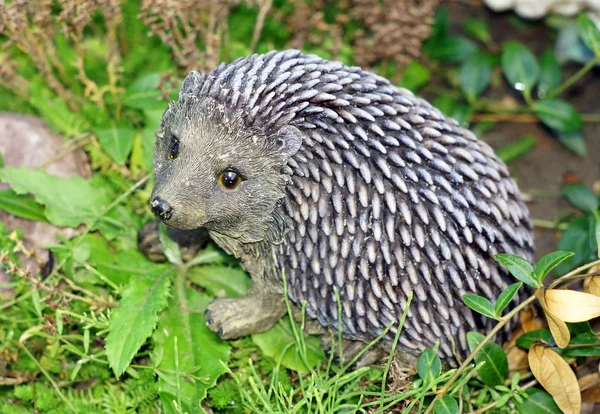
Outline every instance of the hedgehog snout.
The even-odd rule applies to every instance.
[[[173,215],[173,208],[167,201],[160,197],[156,196],[150,202],[151,209],[154,215],[155,215],[164,221],[170,220]]]

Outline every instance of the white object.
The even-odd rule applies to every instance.
[[[482,1],[494,11],[504,11],[512,9],[521,17],[529,19],[537,19],[542,18],[550,14],[559,14],[565,16],[572,16],[585,11],[595,14],[600,14],[600,0],[484,0]]]

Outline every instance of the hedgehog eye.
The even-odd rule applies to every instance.
[[[243,180],[241,175],[236,171],[232,169],[227,169],[220,173],[218,179],[219,183],[223,188],[228,190],[232,190],[238,187]]]
[[[179,141],[176,137],[172,137],[170,142],[169,144],[168,157],[171,161],[172,160],[176,159],[179,155]]]

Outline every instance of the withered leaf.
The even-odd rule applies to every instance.
[[[583,286],[585,286],[585,290],[586,292],[595,296],[600,297],[600,276],[593,276],[586,281],[587,283]]]
[[[580,389],[575,375],[573,371],[566,361],[550,348],[538,343],[534,343],[530,349],[528,358],[531,371],[538,381],[553,398],[558,406],[565,414],[576,413],[580,413],[581,409],[581,398]]]
[[[549,328],[557,344],[561,348],[566,348],[570,341],[570,333],[565,322],[554,315],[552,311],[548,307],[546,300],[546,291],[543,287],[536,291],[535,295],[542,307],[547,319]]]
[[[565,322],[583,322],[600,316],[600,298],[591,294],[572,290],[558,290],[552,289],[545,291],[545,299],[548,310],[558,318]]]

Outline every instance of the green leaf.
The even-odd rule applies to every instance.
[[[583,126],[580,114],[570,103],[560,99],[555,98],[546,100],[536,101],[532,106],[532,108],[535,113],[545,125],[552,129],[562,132],[576,132],[581,130]]]
[[[276,362],[281,361],[281,365],[287,368],[302,373],[309,372],[322,362],[325,357],[318,337],[305,335],[306,353],[306,357],[309,367],[305,365],[300,355],[301,350],[294,336],[292,328],[288,317],[284,317],[272,328],[265,332],[257,333],[252,335],[252,340],[261,350],[265,355],[271,358]]]
[[[556,345],[555,341],[550,331],[546,329],[539,329],[541,330],[536,330],[525,333],[520,336],[519,337],[516,342],[517,346],[527,350],[531,347],[532,344],[540,339],[553,346],[557,346]]]
[[[101,177],[95,176],[90,180],[86,180],[78,176],[68,178],[51,175],[41,169],[19,168],[8,167],[0,170],[0,179],[9,184],[17,194],[23,194],[32,193],[37,202],[46,206],[45,215],[52,224],[61,227],[77,227],[83,223],[89,223],[94,220],[105,207],[112,201],[105,183]]]
[[[530,92],[537,82],[539,75],[539,67],[536,58],[529,49],[519,42],[512,41],[505,43],[502,50],[501,63],[504,74],[509,83],[516,89],[520,91],[526,91]]]
[[[478,95],[482,93],[488,86],[490,81],[491,68],[488,57],[482,54],[477,53],[465,60],[461,66],[458,74],[460,87],[469,102],[474,102]]]
[[[161,244],[163,248],[164,253],[169,262],[177,265],[181,265],[183,264],[181,255],[181,251],[178,244],[170,238],[167,232],[165,223],[161,222],[159,226],[159,239]]]
[[[545,97],[548,93],[556,88],[560,85],[562,76],[561,75],[561,69],[554,53],[551,49],[547,49],[540,55],[540,73],[538,87],[538,93],[541,98]]]
[[[513,143],[508,144],[496,150],[496,155],[506,163],[509,163],[515,160],[524,155],[535,147],[536,143],[536,139],[532,136],[526,136],[518,141]]]
[[[438,378],[441,372],[441,361],[439,357],[434,353],[432,349],[426,348],[421,354],[418,361],[417,368],[418,373],[420,378],[426,383],[428,383]]]
[[[569,251],[555,251],[544,256],[540,259],[536,266],[535,273],[535,278],[540,284],[546,276],[556,267],[561,263],[574,255],[574,253]]]
[[[532,278],[534,270],[532,265],[524,259],[515,255],[502,253],[494,256],[497,261],[505,267],[516,278],[522,282],[532,287],[537,288],[539,284]]]
[[[419,62],[413,59],[409,64],[404,70],[402,80],[399,85],[412,91],[416,91],[425,85],[430,81],[431,75],[427,68],[426,68]]]
[[[132,277],[129,284],[122,294],[118,308],[113,311],[110,321],[106,341],[106,353],[110,366],[118,378],[126,370],[132,359],[148,337],[152,334],[158,320],[158,312],[165,308],[169,294],[171,281],[173,273],[171,269],[156,275],[143,277]]]
[[[564,274],[587,261],[591,261],[597,254],[590,250],[589,235],[589,225],[587,217],[578,217],[570,223],[565,231],[563,231],[558,244],[558,250],[571,251],[575,253],[572,257],[566,260],[556,268],[557,274]]]
[[[585,212],[594,214],[598,211],[599,203],[598,196],[590,189],[584,185],[575,183],[566,184],[561,187],[561,194],[572,204],[579,209]]]
[[[100,144],[105,152],[119,165],[124,165],[133,148],[136,132],[132,127],[118,126],[113,122],[110,128],[98,130],[96,135]]]
[[[579,35],[582,40],[587,47],[593,51],[596,56],[600,56],[600,32],[598,28],[592,19],[585,13],[581,13],[578,17],[577,24]]]
[[[479,353],[475,357],[475,362],[478,366],[481,362],[486,362],[480,369],[478,373],[480,378],[486,385],[493,386],[503,384],[508,376],[508,360],[504,351],[500,346],[493,342],[488,342],[483,347]],[[467,342],[471,353],[485,338],[485,336],[476,332],[467,332]]]
[[[426,40],[423,44],[423,51],[431,58],[435,60],[451,62],[458,62],[462,61],[471,55],[477,52],[477,47],[475,43],[469,39],[458,36],[443,36],[439,37],[433,37]]]
[[[510,303],[516,294],[523,284],[522,282],[518,282],[511,285],[499,295],[497,300],[495,304],[494,313],[495,311],[496,318],[499,318],[504,310]]]
[[[483,315],[493,319],[497,319],[494,312],[494,307],[492,303],[487,299],[481,296],[473,294],[466,294],[462,296],[462,298],[466,305],[473,310]]]
[[[597,219],[596,222],[595,235],[596,239],[596,243],[598,247],[598,258],[600,258],[600,219]]]
[[[39,221],[47,221],[44,211],[44,207],[27,195],[22,195],[16,194],[12,189],[8,189],[4,190],[0,190],[0,209],[5,211],[11,214],[28,220]]]
[[[587,154],[587,147],[585,137],[579,132],[561,132],[557,131],[557,137],[560,143],[563,145],[573,153],[578,156],[583,157]]]
[[[490,43],[492,39],[487,22],[485,20],[478,18],[471,18],[464,21],[464,29],[466,33],[485,44]]]
[[[453,397],[449,396],[445,396],[434,403],[434,414],[459,414],[459,409],[457,401]]]
[[[127,89],[122,102],[124,106],[139,109],[166,109],[167,101],[161,98],[161,91],[159,87],[161,80],[161,73],[153,73],[144,75],[139,78]]]
[[[515,401],[515,406],[520,414],[561,414],[562,412],[558,407],[552,397],[545,391],[535,388],[525,390],[529,397],[524,400],[522,404]]]
[[[206,265],[192,268],[189,272],[188,279],[192,282],[206,289],[210,295],[218,297],[241,297],[245,295],[250,285],[250,278],[244,270],[238,267],[230,267],[222,266]]]
[[[568,348],[564,349],[561,355],[566,356],[570,356],[593,357],[600,356],[600,342],[594,334],[581,334],[576,336],[569,342],[569,346],[574,345],[589,345],[591,346],[582,347]]]
[[[220,361],[226,364],[229,360],[231,347],[206,327],[204,313],[211,299],[208,295],[186,287],[186,278],[183,272],[177,276],[173,285],[172,296],[165,312],[160,317],[158,326],[152,338],[154,349],[150,356],[153,363],[161,373],[158,382],[159,394],[165,405],[166,412],[174,412],[172,402],[180,400],[182,404],[181,411],[191,414],[202,413],[200,402],[206,398],[207,390],[215,385],[217,380],[226,370]]]

